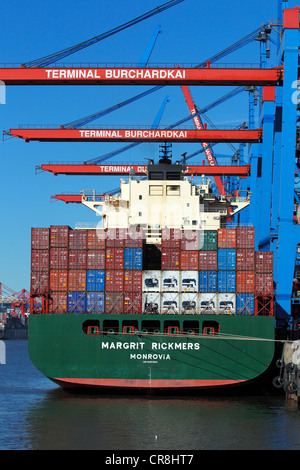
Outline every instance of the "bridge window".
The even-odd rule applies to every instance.
[[[167,197],[168,196],[180,196],[180,186],[178,185],[167,185],[166,190]]]
[[[163,196],[163,186],[161,185],[150,185],[149,188],[149,195],[152,196]]]

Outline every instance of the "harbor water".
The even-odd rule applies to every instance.
[[[150,451],[155,454],[161,451],[191,451],[218,450],[300,450],[300,408],[296,402],[287,399],[283,396],[262,395],[256,396],[215,396],[187,397],[131,396],[84,394],[66,392],[43,376],[33,365],[29,359],[26,340],[5,341],[5,363],[0,364],[0,450],[87,450],[120,451]]]

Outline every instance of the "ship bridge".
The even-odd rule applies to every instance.
[[[131,173],[128,181],[121,179],[120,186],[120,193],[115,195],[106,195],[102,198],[82,197],[82,203],[102,217],[102,228],[127,228],[132,225],[145,228],[147,243],[161,243],[161,230],[165,227],[187,230],[218,230],[229,217],[251,204],[249,196],[229,198],[225,196],[218,196],[211,191],[211,180],[203,177],[201,184],[196,184],[184,174],[185,164],[173,163],[166,156],[157,163],[149,162],[147,175],[147,179]]]

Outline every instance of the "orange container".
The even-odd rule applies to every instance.
[[[192,270],[198,270],[199,260],[198,261],[199,256],[198,251],[194,250],[189,250],[185,251],[181,251],[180,254],[180,269],[185,271]]]
[[[142,271],[140,270],[128,270],[124,271],[124,292],[142,292]]]
[[[236,230],[234,229],[219,229],[218,232],[218,248],[235,248],[236,246]]]
[[[240,293],[250,293],[254,292],[255,288],[254,286],[255,280],[255,275],[253,271],[237,271],[236,274],[236,291]]]
[[[113,269],[123,269],[124,265],[124,249],[122,248],[107,248],[106,251],[106,269],[110,270]]]
[[[84,270],[70,270],[68,273],[68,290],[71,291],[75,292],[77,291],[82,292],[86,290],[86,271]]]
[[[68,281],[68,271],[66,270],[50,270],[50,290],[53,291],[67,291]]]
[[[119,292],[123,291],[124,281],[123,276],[124,278],[124,271],[122,270],[109,270],[111,271],[106,271],[105,280],[105,290],[111,292]]]

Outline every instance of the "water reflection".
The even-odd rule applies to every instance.
[[[76,395],[58,389],[47,393],[44,399],[28,409],[26,415],[23,438],[28,448],[35,449],[156,450],[205,450],[217,449],[221,450],[240,449],[300,449],[299,413],[297,409],[286,407],[283,397],[212,398],[149,398]],[[285,414],[287,418],[285,427]]]
[[[300,449],[300,417],[298,405],[288,402],[284,396],[261,396],[177,397],[171,398],[167,397],[100,395],[76,394],[64,391],[42,375],[30,362],[27,351],[27,343],[22,341],[7,342],[7,365],[0,365],[0,449],[83,450],[195,450],[262,450],[293,450]]]

